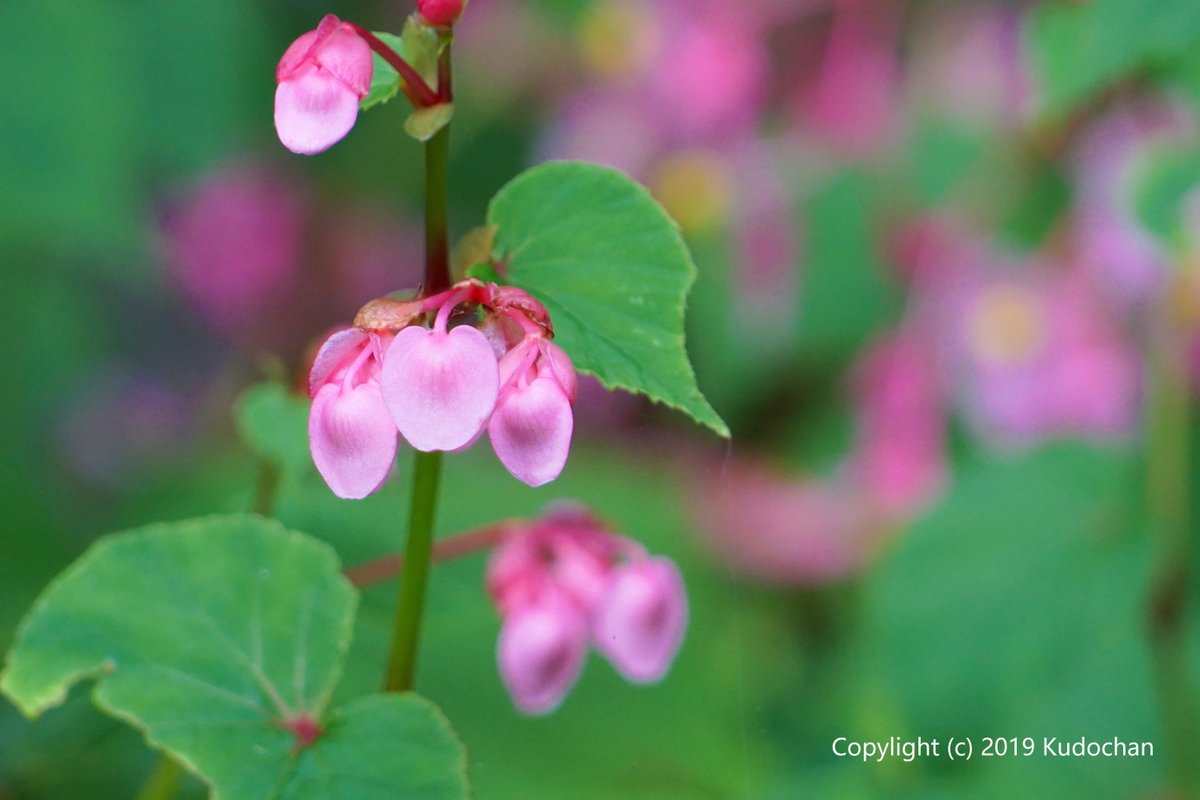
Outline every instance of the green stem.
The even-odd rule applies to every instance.
[[[386,691],[406,691],[412,688],[431,557],[432,543],[442,456],[440,452],[427,453],[418,451],[415,455],[411,511],[385,682]],[[447,171],[449,147],[449,125],[446,125],[425,144],[425,241],[426,273],[422,296],[427,297],[450,288],[447,197]],[[439,58],[439,99],[449,102],[452,98],[450,71],[450,42],[443,41]]]
[[[183,776],[183,770],[175,760],[163,753],[137,796],[137,800],[169,800],[176,795]]]
[[[1171,293],[1153,324],[1148,380],[1148,502],[1156,543],[1155,568],[1150,588],[1149,625],[1155,683],[1161,711],[1165,750],[1172,782],[1183,797],[1200,796],[1200,709],[1188,662],[1187,611],[1192,559],[1190,488],[1191,456],[1189,450],[1191,431],[1190,395],[1187,382],[1188,366],[1183,333],[1175,317]]]
[[[417,452],[415,457],[412,500],[407,538],[385,683],[386,691],[407,691],[413,687],[417,650],[431,560],[432,542],[441,465],[441,452]]]

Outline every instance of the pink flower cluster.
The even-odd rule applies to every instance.
[[[515,477],[534,487],[556,479],[566,462],[573,430],[573,405],[578,387],[575,370],[567,354],[550,340],[554,333],[545,307],[521,289],[469,280],[428,298],[408,301],[379,300],[365,306],[353,327],[334,332],[319,349],[309,374],[309,388],[313,401],[309,422],[310,447],[318,471],[338,497],[358,499],[377,491],[389,473],[401,436],[420,451],[457,451],[471,446],[486,430],[499,459]],[[467,312],[476,306],[484,312],[479,326],[469,324]],[[431,329],[420,322],[436,311]]]
[[[527,714],[546,714],[556,709],[579,678],[590,642],[627,680],[637,683],[655,683],[666,675],[680,647],[687,626],[688,606],[681,575],[674,562],[664,557],[650,557],[639,543],[611,532],[585,510],[565,506],[507,535],[493,551],[487,570],[488,590],[503,621],[496,654],[501,676],[518,709]]]

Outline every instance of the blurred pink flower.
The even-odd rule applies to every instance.
[[[265,169],[236,161],[207,174],[170,209],[163,223],[165,254],[172,281],[202,317],[220,332],[236,339],[255,329],[275,297],[288,286],[299,269],[306,202],[298,189]]]
[[[887,518],[898,519],[908,517],[937,497],[946,482],[945,419],[941,370],[933,337],[916,325],[910,324],[877,341],[857,365],[855,374],[857,435],[850,461],[851,474],[878,511]]]
[[[898,13],[891,2],[869,2],[865,0],[836,0],[833,24],[827,42],[823,64],[807,108],[806,117],[809,123],[830,145],[852,157],[868,157],[880,150],[896,131],[899,112],[898,95],[898,48],[899,26]]]
[[[527,714],[546,714],[557,708],[582,672],[586,647],[590,641],[628,681],[642,684],[662,680],[675,658],[686,630],[688,607],[680,572],[668,558],[649,557],[639,543],[611,532],[585,510],[574,506],[560,506],[541,518],[513,529],[494,549],[487,568],[487,585],[495,607],[503,619],[497,654],[501,676],[517,708]]]
[[[1140,399],[1141,375],[1139,357],[1083,276],[1051,273],[1036,265],[1023,270],[984,278],[961,298],[954,333],[963,398],[968,419],[982,438],[999,445],[1021,445],[1056,436],[1111,437],[1129,435],[1135,426]]]
[[[860,493],[849,483],[824,481],[788,475],[763,464],[735,459],[722,470],[698,479],[693,500],[697,528],[716,559],[732,571],[755,580],[780,585],[818,585],[837,581],[853,575],[865,562],[871,542],[872,519]]]
[[[1073,240],[1079,263],[1103,290],[1123,305],[1139,305],[1151,297],[1163,283],[1166,257],[1161,247],[1139,222],[1133,210],[1130,184],[1138,158],[1157,142],[1192,134],[1195,122],[1182,108],[1160,101],[1139,105],[1122,105],[1093,122],[1080,138],[1073,157],[1073,162],[1077,199],[1074,213]]]
[[[929,7],[924,26],[917,25],[918,37],[910,49],[914,61],[908,71],[912,92],[920,103],[932,107],[947,117],[974,125],[1010,129],[1029,120],[1031,104],[1031,80],[1023,56],[1021,42],[1021,18],[1017,10],[998,3],[973,3],[954,6]]]

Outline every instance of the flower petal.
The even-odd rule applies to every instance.
[[[352,358],[367,338],[367,334],[356,328],[350,327],[335,331],[323,342],[314,358],[309,374],[309,395],[314,398],[323,385],[330,380],[336,371]]]
[[[279,83],[275,97],[275,124],[280,141],[290,150],[299,154],[311,155],[324,151],[344,137],[356,122],[359,106],[359,95],[332,73],[311,63],[304,63],[290,76]]]
[[[438,332],[411,325],[396,335],[385,356],[382,374],[382,384],[388,410],[400,431],[413,447],[421,451],[456,450],[470,443],[482,430],[495,406],[499,382],[496,356],[486,337],[473,327],[461,326],[448,332]]]
[[[688,610],[686,596],[681,576],[673,562],[665,558],[653,558],[627,564],[615,574],[593,622],[593,635],[596,646],[626,679],[640,683],[656,682],[666,674],[680,647],[687,624]]]
[[[578,613],[567,602],[550,597],[550,601],[519,611],[508,618],[502,627],[497,648],[498,667],[503,681],[518,709],[524,713],[533,715],[546,714],[556,709],[579,678],[585,661],[587,638],[586,626]]]
[[[397,448],[397,433],[384,403],[377,382],[367,382],[345,393],[334,383],[321,388],[313,402],[309,422],[310,448],[318,471],[335,494],[344,499],[360,499],[374,492],[387,479]]]
[[[373,73],[373,59],[370,47],[348,24],[342,23],[314,48],[313,56],[318,64],[334,75],[356,94],[358,99],[365,97],[369,91]]]
[[[573,429],[573,416],[569,400],[553,377],[539,377],[524,387],[514,386],[504,390],[487,428],[496,455],[514,477],[533,487],[544,485],[558,477],[567,461]]]

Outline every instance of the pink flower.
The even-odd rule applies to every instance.
[[[447,331],[447,323],[454,304],[451,300],[440,310],[432,330],[417,326],[404,327],[394,338],[386,353],[381,380],[387,407],[399,430],[414,448],[423,451],[456,450],[469,446],[482,432],[495,406],[499,387],[499,376],[496,356],[487,338],[476,328],[464,324]]]
[[[1056,436],[1071,435],[1103,438],[1130,434],[1136,421],[1140,397],[1141,371],[1137,354],[1100,302],[1093,288],[1077,275],[1058,275],[1027,266],[1021,273],[987,279],[964,296],[957,325],[959,346],[957,356],[967,414],[980,435],[994,444],[1020,446]]]
[[[567,461],[573,428],[572,404],[577,392],[576,374],[568,356],[561,348],[541,336],[530,336],[503,356],[499,365],[502,387],[488,427],[489,437],[497,456],[513,476],[531,486],[540,486],[557,478]]]
[[[317,29],[301,35],[285,52],[277,68],[277,89],[275,97],[275,124],[281,143],[295,153],[310,155],[324,151],[344,137],[355,124],[360,102],[368,94],[373,72],[373,60],[369,45],[357,35],[352,27],[331,14],[323,18]]]
[[[789,475],[755,462],[735,461],[719,473],[698,482],[693,503],[697,527],[709,548],[722,565],[750,579],[769,584],[796,586],[821,585],[844,579],[859,570],[867,558],[873,532],[873,520],[857,489],[851,484],[826,482]]]
[[[682,580],[675,565],[665,558],[649,558],[638,543],[612,533],[586,511],[572,507],[561,508],[508,534],[493,552],[487,568],[487,585],[495,606],[504,620],[498,647],[499,672],[518,709],[530,715],[554,711],[579,677],[589,639],[626,679],[639,683],[661,680],[676,657],[687,625],[687,603]]]
[[[935,498],[945,484],[946,466],[942,379],[933,338],[917,327],[910,325],[892,333],[872,346],[857,367],[856,396],[858,430],[851,466],[853,475],[873,502],[874,507],[888,517],[907,517]]]
[[[463,0],[418,0],[417,5],[418,11],[425,21],[434,26],[450,26],[454,24],[462,13],[464,4]]]
[[[336,332],[328,338],[319,350],[310,373],[309,391],[313,399],[309,420],[310,447],[317,470],[336,495],[346,499],[361,499],[378,489],[389,473],[397,448],[397,433],[382,396],[380,382],[380,361],[385,342],[382,336],[351,328]]]
[[[268,170],[251,164],[233,162],[209,173],[174,204],[163,223],[167,262],[172,278],[186,299],[215,328],[228,335],[240,338],[263,327],[266,308],[293,282],[301,257],[306,203],[303,191]]]
[[[821,71],[810,111],[810,122],[829,142],[853,156],[868,156],[878,151],[895,130],[897,111],[895,92],[898,71],[896,49],[897,30],[896,13],[892,8],[873,8],[861,0],[839,0]]]
[[[667,558],[653,558],[634,562],[617,569],[595,613],[593,635],[597,647],[627,680],[639,683],[657,682],[663,678],[676,656],[686,629],[688,612],[685,592],[678,568]]]
[[[556,709],[580,677],[586,656],[588,628],[578,609],[554,593],[550,593],[540,603],[524,607],[504,621],[497,647],[497,659],[502,678],[519,710],[530,715],[548,714]]]

